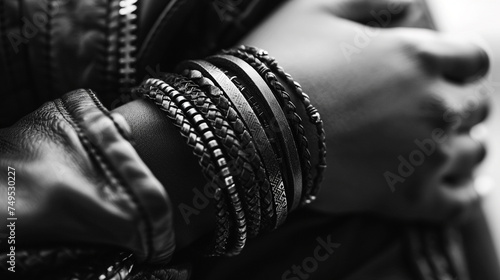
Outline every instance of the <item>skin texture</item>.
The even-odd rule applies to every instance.
[[[471,184],[472,171],[484,154],[483,147],[469,136],[469,129],[486,117],[486,89],[477,80],[488,70],[488,58],[485,52],[475,45],[427,30],[404,28],[383,29],[370,27],[336,17],[336,1],[297,1],[288,2],[242,42],[268,50],[293,77],[300,82],[322,115],[327,135],[328,153],[328,169],[319,198],[311,207],[331,213],[373,212],[394,218],[434,221],[443,220],[455,215],[477,198]],[[431,141],[426,154],[415,142],[427,142],[426,138]],[[398,171],[399,165],[406,160],[411,166]],[[346,52],[347,44],[354,47]]]

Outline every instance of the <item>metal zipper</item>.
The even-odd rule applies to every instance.
[[[119,71],[119,87],[120,93],[129,93],[132,86],[134,86],[136,81],[136,71],[135,67],[136,61],[135,53],[137,49],[136,45],[137,37],[136,33],[137,29],[137,0],[120,0],[119,5],[120,26],[119,33],[119,59],[118,63]]]

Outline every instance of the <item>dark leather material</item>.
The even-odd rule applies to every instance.
[[[0,94],[0,128],[11,126],[0,130],[0,166],[5,169],[8,165],[19,171],[17,201],[19,219],[17,233],[23,241],[23,248],[31,249],[41,245],[45,247],[88,244],[117,246],[132,251],[141,260],[159,262],[167,260],[172,252],[174,244],[170,210],[166,193],[118,130],[101,105],[92,97],[81,90],[65,95],[53,102],[48,102],[75,88],[88,87],[96,91],[101,101],[108,107],[113,108],[129,100],[120,91],[120,49],[123,33],[123,18],[120,10],[121,4],[137,5],[135,24],[129,31],[133,32],[136,61],[137,83],[145,76],[159,75],[183,59],[203,56],[237,40],[273,6],[280,1],[245,0],[241,1],[197,0],[142,1],[126,0],[61,0],[31,1],[0,0],[0,83],[3,89]],[[113,119],[126,130],[127,123],[117,114]],[[1,174],[1,186],[7,182],[6,174]],[[225,42],[218,42],[224,33]],[[6,188],[1,188],[0,193],[4,194]]]
[[[44,102],[54,99],[75,88],[91,88],[97,92],[104,105],[112,109],[130,100],[130,96],[119,91],[124,85],[120,83],[120,60],[124,60],[124,54],[119,50],[123,47],[123,19],[120,15],[120,2],[138,6],[134,12],[137,17],[129,31],[133,37],[132,65],[136,74],[135,80],[137,84],[146,76],[157,76],[172,69],[179,61],[190,58],[200,58],[235,43],[242,36],[281,0],[244,0],[240,1],[218,0],[170,0],[166,1],[150,0],[137,1],[133,0],[60,0],[30,1],[6,0],[0,2],[0,83],[3,89],[0,95],[0,127],[5,127],[12,124],[21,117],[34,110]]]
[[[140,261],[165,262],[169,260],[175,246],[170,202],[164,188],[149,170],[126,139],[129,129],[121,115],[108,113],[91,93],[84,90],[78,90],[67,94],[53,102],[49,102],[11,127],[0,130],[0,164],[2,171],[10,167],[15,169],[16,187],[15,197],[16,235],[17,240],[22,240],[22,248],[37,246],[93,244],[109,245],[132,251]],[[0,172],[0,195],[7,198],[7,172]],[[4,226],[0,231],[2,239],[6,239],[8,229]],[[7,209],[7,199],[0,202],[1,209]],[[0,218],[6,220],[7,211],[1,211]]]

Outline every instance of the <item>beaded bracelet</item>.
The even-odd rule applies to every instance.
[[[317,192],[319,191],[320,184],[323,179],[323,174],[326,168],[326,137],[322,120],[318,111],[311,103],[309,96],[305,93],[304,93],[302,88],[298,82],[294,81],[290,74],[286,73],[282,67],[277,63],[276,59],[270,57],[266,51],[254,47],[244,46],[239,46],[238,49],[251,54],[258,58],[263,62],[275,73],[289,85],[294,90],[296,95],[301,101],[309,117],[309,121],[315,126],[318,136],[319,160],[316,166],[316,174],[312,188],[309,192],[309,194],[306,193],[306,198],[303,203],[307,204],[315,200]]]
[[[266,170],[269,176],[269,181],[271,184],[271,190],[273,194],[273,202],[275,207],[276,219],[275,227],[281,225],[285,220],[288,212],[287,205],[286,194],[279,163],[278,162],[269,140],[257,117],[254,113],[251,107],[236,87],[223,72],[211,64],[205,61],[187,61],[180,64],[179,69],[196,69],[218,86],[214,90],[220,94],[225,96],[233,105],[254,139],[260,139],[256,143],[257,149],[263,161]]]
[[[216,200],[222,199],[221,189],[225,191],[229,198],[234,212],[233,222],[235,223],[236,230],[234,231],[236,234],[234,244],[227,252],[227,254],[238,254],[242,249],[246,242],[246,223],[245,216],[233,177],[227,165],[226,157],[209,125],[203,117],[186,98],[173,88],[161,80],[157,79],[148,79],[144,85],[159,89],[153,97],[150,93],[150,98],[154,98],[155,102],[168,110],[168,106],[177,105],[190,121],[206,145],[211,156],[212,161],[215,163],[218,175],[212,179],[218,179],[219,187],[215,193]],[[216,248],[213,255],[221,255],[223,248],[219,244],[215,244]],[[218,229],[217,240],[223,231]]]
[[[176,126],[180,129],[181,135],[187,139],[187,144],[193,148],[193,152],[199,159],[199,163],[202,168],[202,171],[207,180],[216,177],[215,170],[205,145],[190,123],[182,112],[174,103],[169,100],[164,100],[160,103],[157,102],[156,93],[160,90],[149,87],[143,86],[142,95],[151,99],[159,106],[161,110],[166,112],[167,116],[173,121]],[[227,205],[224,200],[220,199],[220,190],[215,197],[217,202],[215,206],[218,219],[216,219],[216,236],[214,244],[214,252],[221,254],[224,253],[229,235],[229,213],[227,210]]]
[[[247,152],[246,154],[255,156],[249,160],[255,170],[257,184],[259,188],[261,203],[261,232],[276,228],[275,219],[275,213],[273,207],[273,198],[267,172],[265,169],[260,156],[255,146],[253,138],[235,110],[232,105],[215,85],[209,79],[204,77],[200,71],[185,69],[182,74],[191,80],[184,79],[185,84],[193,87],[198,86],[204,89],[211,98],[213,102],[220,110],[230,123],[241,142],[243,150]]]
[[[244,52],[238,49],[222,50],[224,54],[236,56],[249,64],[256,70],[272,89],[281,105],[290,126],[292,130],[295,141],[300,152],[300,156],[303,176],[303,180],[302,201],[306,200],[305,196],[312,189],[313,181],[311,170],[311,156],[308,146],[308,142],[300,116],[297,114],[295,105],[294,105],[284,87],[278,80],[274,73],[261,61],[250,53]]]
[[[290,202],[288,206],[289,211],[296,208],[299,204],[302,191],[302,172],[299,157],[292,133],[285,116],[279,104],[271,90],[266,83],[254,69],[244,61],[236,57],[227,55],[217,55],[208,58],[207,61],[211,62],[220,67],[231,71],[240,77],[242,80],[253,92],[258,93],[254,96],[259,99],[263,109],[269,112],[269,115],[273,116],[275,120],[278,138],[283,151],[283,155],[285,167],[288,171],[289,184],[287,186],[290,190]]]
[[[173,124],[180,129],[181,135],[187,139],[187,144],[193,148],[193,152],[199,159],[199,163],[202,168],[202,172],[207,180],[216,177],[215,170],[205,145],[190,123],[182,112],[174,103],[169,100],[165,100],[160,103],[156,102],[156,93],[160,90],[144,86],[137,89],[138,92],[154,101],[159,106],[162,111],[166,112],[167,116],[175,123]],[[223,254],[226,246],[229,235],[229,213],[224,200],[220,199],[220,194],[216,198],[217,202],[215,206],[218,219],[216,219],[216,236],[214,244],[214,251]]]
[[[247,216],[248,235],[251,237],[256,236],[259,232],[261,219],[259,187],[256,183],[255,176],[250,160],[256,156],[248,153],[242,147],[232,128],[224,118],[221,112],[205,94],[203,91],[196,86],[190,85],[182,76],[175,74],[167,74],[164,80],[180,92],[191,102],[195,105],[213,127],[216,135],[220,140],[230,158],[230,166],[232,171],[234,168],[234,174],[237,181],[237,186],[241,185],[243,189],[239,190],[244,199],[242,200]]]

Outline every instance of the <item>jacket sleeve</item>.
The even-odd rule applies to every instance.
[[[128,125],[121,115],[108,112],[99,102],[93,93],[87,90],[75,90],[54,101],[48,102],[10,127],[0,130],[0,219],[15,226],[0,228],[0,243],[2,251],[14,249],[18,252],[27,248],[45,248],[41,246],[73,246],[83,244],[106,245],[132,252],[139,261],[151,263],[167,262],[174,249],[174,240],[171,205],[167,193],[140,158],[128,140],[130,134]],[[9,236],[13,236],[14,242],[9,241]]]

